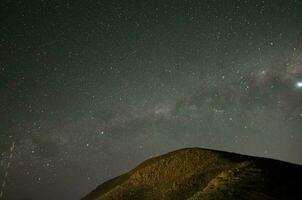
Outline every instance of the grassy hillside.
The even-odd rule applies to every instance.
[[[180,150],[147,160],[128,173],[104,183],[82,200],[153,200],[157,199],[168,200],[184,200],[241,199],[288,199],[302,197],[301,193],[298,189],[298,185],[299,181],[302,177],[302,167],[284,162],[273,160],[240,155],[236,154],[197,148],[189,148]]]

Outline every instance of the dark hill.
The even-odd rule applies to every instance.
[[[82,200],[168,200],[219,200],[226,199],[230,200],[237,199],[270,200],[274,200],[289,199],[294,200],[302,199],[302,192],[300,184],[302,179],[302,166],[292,164],[271,159],[260,158],[218,151],[195,148],[189,148],[176,151],[157,157],[147,160],[129,172],[113,179],[102,184]]]

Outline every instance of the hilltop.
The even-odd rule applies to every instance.
[[[299,186],[302,179],[302,166],[276,160],[242,155],[231,153],[213,150],[197,148],[189,148],[175,151],[145,161],[132,170],[127,173],[106,182],[102,184],[81,200],[188,200],[204,200],[245,199],[270,200],[293,199],[302,199],[302,192]]]

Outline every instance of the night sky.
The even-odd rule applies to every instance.
[[[101,183],[131,169],[141,162],[151,157],[184,147],[202,147],[272,158],[302,164],[302,0],[284,0],[246,0],[220,1],[216,0],[142,1],[137,0],[117,1],[94,0],[76,1],[50,0],[0,0],[0,180],[2,199],[17,200],[47,200],[80,199]]]

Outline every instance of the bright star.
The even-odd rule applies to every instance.
[[[296,87],[298,88],[302,88],[302,81],[300,81],[296,83]]]

